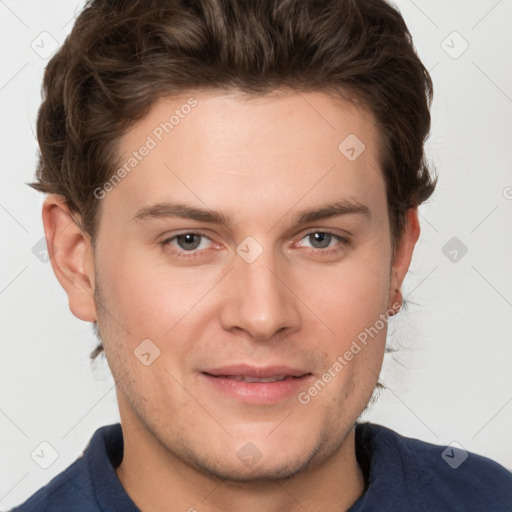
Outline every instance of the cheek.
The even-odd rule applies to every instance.
[[[337,266],[317,268],[313,278],[304,282],[300,296],[307,297],[306,305],[322,319],[325,323],[335,334],[338,339],[343,340],[356,336],[360,332],[371,325],[387,310],[390,284],[390,270],[385,258],[379,260],[373,256],[366,257],[362,255],[351,258]],[[376,254],[378,249],[374,247],[369,250],[369,254]]]
[[[175,326],[187,323],[191,311],[200,310],[199,303],[218,279],[218,272],[214,269],[206,270],[199,267],[189,268],[176,268],[155,257],[137,257],[135,250],[131,255],[120,255],[116,258],[113,254],[102,261],[101,285],[109,310],[119,323],[136,339],[148,338],[158,340],[167,339],[166,333]]]
[[[361,260],[356,263],[345,267],[329,274],[329,279],[325,279],[321,291],[317,289],[315,298],[318,309],[314,310],[330,330],[324,329],[325,335],[317,343],[316,349],[326,354],[325,379],[332,379],[328,393],[322,394],[317,403],[328,408],[346,407],[351,403],[358,407],[368,401],[377,381],[385,349],[387,329],[387,323],[383,318],[387,311],[390,279],[389,268],[386,264],[377,262],[373,258],[372,262]]]
[[[120,324],[135,337],[149,337],[148,327],[155,326],[158,320],[163,321],[166,316],[166,310],[172,307],[172,295],[169,288],[161,283],[161,275],[153,269],[151,263],[135,257],[135,253],[127,249],[123,251],[116,251],[114,246],[109,246],[108,251],[104,249],[98,260],[98,283],[105,301],[105,307]]]

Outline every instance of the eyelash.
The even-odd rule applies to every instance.
[[[307,237],[316,233],[323,233],[326,235],[331,236],[338,240],[339,243],[333,247],[323,248],[325,249],[311,248],[314,253],[331,254],[339,251],[341,247],[349,244],[349,239],[331,231],[315,229],[306,233],[300,238],[300,241]],[[197,235],[212,241],[207,235],[198,231],[187,231],[173,236],[164,240],[159,244],[163,247],[168,247],[172,241],[176,240],[178,237],[186,235]],[[172,250],[171,254],[179,258],[185,259],[198,257],[202,251],[208,250],[206,249],[201,250],[195,249],[190,251],[180,250]]]

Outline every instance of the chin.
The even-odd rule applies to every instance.
[[[227,463],[224,460],[220,463],[214,463],[210,460],[196,460],[194,464],[198,470],[207,476],[236,484],[263,483],[269,482],[275,484],[276,481],[284,481],[296,475],[306,469],[310,464],[314,455],[298,455],[294,458],[292,458],[279,454],[278,459],[270,461],[264,461],[264,455],[256,462],[247,461],[243,462],[237,459],[231,463]]]

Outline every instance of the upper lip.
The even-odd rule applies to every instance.
[[[264,378],[280,376],[288,376],[301,377],[310,373],[310,372],[296,368],[280,365],[260,367],[243,364],[233,365],[220,367],[204,370],[201,372],[214,376],[243,376],[257,378]]]

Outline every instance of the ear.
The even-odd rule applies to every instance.
[[[94,255],[89,236],[82,231],[74,219],[64,198],[55,194],[47,197],[43,203],[42,215],[45,234],[47,241],[49,255],[53,270],[59,282],[67,294],[71,312],[79,319],[91,322],[96,321],[96,309],[94,299]]]
[[[402,305],[402,296],[401,289],[402,283],[409,268],[415,246],[420,234],[420,229],[419,224],[417,206],[406,211],[406,225],[395,249],[391,266],[391,272],[389,309],[399,309],[396,305]]]

